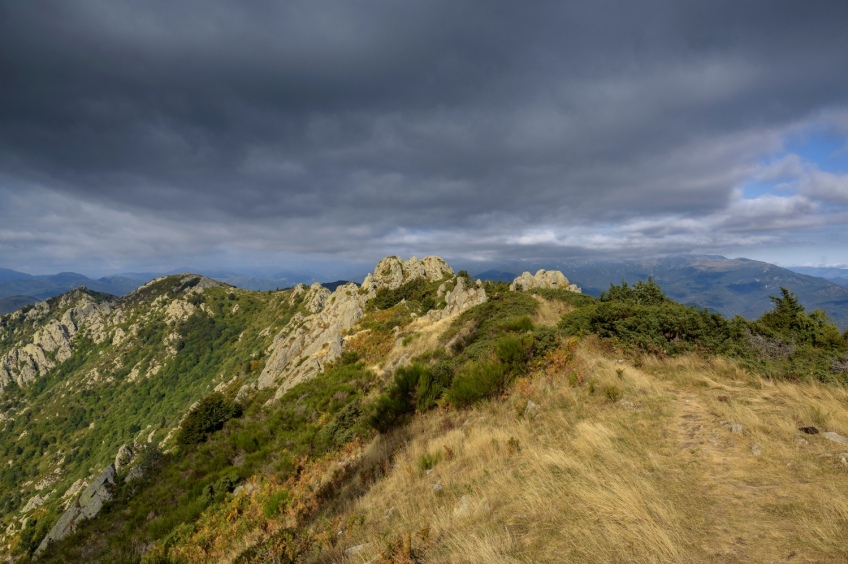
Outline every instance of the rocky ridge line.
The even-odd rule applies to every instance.
[[[438,256],[430,256],[420,259],[413,257],[404,262],[399,257],[391,256],[383,259],[377,264],[373,272],[367,275],[361,286],[351,283],[339,287],[332,293],[318,284],[307,287],[301,285],[295,288],[293,296],[304,292],[309,315],[298,314],[278,333],[268,351],[268,360],[255,386],[260,389],[277,386],[275,400],[279,398],[290,388],[319,374],[325,365],[341,356],[345,343],[344,334],[365,315],[366,304],[382,288],[393,290],[409,282],[420,279],[435,281],[454,277],[454,270]],[[481,285],[470,284],[461,276],[452,290],[443,285],[438,296],[445,296],[447,307],[443,310],[427,314],[439,318],[455,314],[485,300],[485,291]]]

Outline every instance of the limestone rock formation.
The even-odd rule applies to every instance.
[[[0,391],[13,380],[22,387],[48,371],[71,356],[73,343],[76,335],[85,329],[95,342],[101,342],[105,337],[105,329],[112,307],[109,302],[98,303],[83,287],[63,296],[58,300],[40,302],[24,315],[19,312],[11,314],[42,325],[31,336],[30,342],[7,351],[0,359]],[[55,314],[54,319],[47,319],[51,313]]]
[[[97,515],[105,503],[112,498],[115,485],[116,471],[114,465],[110,465],[100,473],[82,493],[77,500],[73,502],[41,542],[35,553],[36,555],[42,552],[53,542],[63,539],[73,532],[78,524],[84,520],[89,519]]]
[[[261,389],[277,386],[276,400],[292,387],[320,373],[326,364],[335,360],[343,353],[344,334],[365,315],[365,305],[381,288],[394,289],[408,282],[419,279],[434,281],[453,276],[453,270],[439,257],[429,256],[422,259],[413,257],[404,262],[399,257],[388,257],[381,260],[360,287],[352,283],[341,286],[331,293],[319,284],[309,286],[299,285],[293,290],[291,299],[301,298],[309,315],[296,314],[276,337],[268,350],[268,359],[256,385]],[[480,287],[466,285],[464,279],[445,297],[451,314],[485,300],[485,291]]]
[[[510,291],[524,291],[537,288],[544,289],[564,289],[578,293],[582,293],[581,289],[574,284],[569,283],[568,279],[559,271],[540,269],[533,276],[529,272],[525,272],[519,276],[510,284]]]
[[[414,256],[405,262],[395,255],[382,259],[376,266],[374,272],[368,275],[363,282],[362,287],[368,291],[375,290],[382,288],[394,289],[410,281],[423,278],[430,281],[437,280],[454,275],[453,270],[444,260],[436,256],[429,256],[420,260]]]
[[[462,312],[469,308],[484,302],[488,299],[480,279],[473,283],[463,277],[457,277],[455,287],[445,294],[446,307],[440,311],[438,317],[443,318],[452,316]]]
[[[344,341],[343,334],[365,314],[365,303],[373,296],[373,292],[363,294],[355,283],[349,283],[338,288],[332,293],[316,283],[307,290],[303,302],[311,315],[296,314],[274,340],[269,349],[269,357],[257,383],[259,389],[278,385],[277,398],[294,385],[318,374],[326,363],[331,362],[341,355]]]
[[[119,472],[126,467],[133,461],[135,454],[132,448],[129,445],[125,444],[119,448],[115,458],[114,465],[116,472]]]

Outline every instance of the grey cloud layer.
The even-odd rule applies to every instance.
[[[175,238],[184,232],[196,249],[217,245],[308,253],[362,254],[361,248],[450,245],[458,254],[480,252],[583,252],[587,241],[557,231],[554,244],[509,244],[510,235],[539,227],[594,229],[668,217],[705,218],[745,207],[734,200],[734,188],[752,176],[758,159],[780,147],[784,130],[845,107],[848,78],[847,4],[843,2],[707,2],[694,7],[682,2],[340,2],[3,2],[0,10],[0,104],[0,191],[20,191],[31,185],[100,206],[104,231],[129,213],[136,220],[135,239],[158,240],[164,221]],[[804,193],[844,204],[843,179],[824,179]],[[724,225],[741,229],[752,211],[746,208]],[[794,202],[796,212],[810,215],[813,202]],[[70,246],[78,231],[63,223]],[[114,236],[115,253],[123,252],[124,238]],[[14,254],[5,236],[0,253]]]

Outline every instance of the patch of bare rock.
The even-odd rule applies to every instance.
[[[529,272],[525,272],[518,276],[514,280],[510,285],[510,290],[515,291],[525,291],[533,289],[563,289],[582,294],[582,290],[576,285],[571,283],[560,271],[539,269],[534,276]]]

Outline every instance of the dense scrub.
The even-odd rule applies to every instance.
[[[626,349],[664,355],[675,355],[689,351],[733,357],[747,367],[768,377],[779,378],[848,382],[848,336],[840,333],[836,325],[820,309],[808,313],[789,290],[781,287],[781,295],[772,297],[774,308],[755,321],[749,322],[739,317],[729,320],[707,310],[685,306],[666,299],[658,285],[650,281],[629,288],[625,282],[620,286],[613,286],[596,301],[563,318],[560,327],[566,335],[595,335],[612,340]]]

